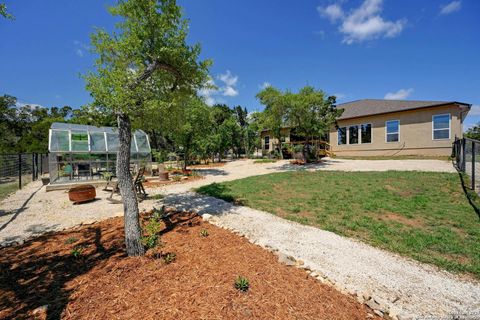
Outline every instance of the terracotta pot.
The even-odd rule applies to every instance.
[[[73,204],[89,201],[95,199],[96,195],[96,190],[94,186],[90,185],[81,185],[83,186],[78,186],[70,189],[68,193],[69,195],[69,200],[73,202],[75,203]]]
[[[159,172],[158,177],[159,175],[159,180],[166,181],[164,180],[169,180],[169,172],[165,171],[166,172]]]

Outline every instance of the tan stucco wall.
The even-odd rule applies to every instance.
[[[370,144],[338,145],[338,137],[336,129],[332,129],[330,133],[330,142],[332,150],[336,155],[355,156],[377,156],[408,155],[438,155],[447,156],[451,154],[452,143],[456,136],[461,138],[463,130],[463,119],[465,116],[465,109],[462,109],[456,105],[437,107],[413,110],[352,119],[338,120],[338,127],[347,127],[351,125],[372,124],[372,141]],[[442,140],[433,140],[432,116],[446,113],[450,113],[451,117],[451,126],[450,139]],[[400,137],[398,142],[386,142],[386,131],[385,122],[391,120],[400,120]]]
[[[278,144],[278,139],[274,139],[272,133],[269,131],[262,131],[261,135],[262,151],[264,152],[268,152],[273,150],[273,148],[274,144]],[[290,128],[283,128],[282,130],[281,128],[281,133],[285,138],[285,142],[290,142]],[[270,139],[269,148],[267,151],[264,147],[265,143],[265,137],[269,136]]]

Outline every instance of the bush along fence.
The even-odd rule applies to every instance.
[[[472,190],[478,189],[480,181],[480,163],[476,163],[480,161],[480,141],[467,138],[460,139],[456,138],[453,147],[453,154],[458,170],[464,173],[469,176],[471,182],[471,186]]]
[[[8,193],[17,189],[20,189],[28,183],[39,179],[44,174],[48,173],[48,154],[28,153],[20,153],[18,154],[0,154],[0,193]]]

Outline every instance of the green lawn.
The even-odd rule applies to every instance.
[[[1,201],[6,198],[9,194],[15,192],[18,188],[18,182],[11,182],[7,183],[4,183],[0,184],[0,201]]]
[[[230,201],[237,201],[251,207],[267,211],[287,219],[329,230],[338,234],[358,239],[379,247],[425,262],[434,264],[448,270],[470,273],[480,279],[480,221],[474,210],[469,204],[460,184],[458,174],[448,173],[401,172],[289,172],[251,177],[244,179],[201,187],[197,191]]]

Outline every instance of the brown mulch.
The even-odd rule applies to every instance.
[[[276,255],[250,243],[244,238],[205,222],[197,215],[184,213],[174,215],[173,228],[162,231],[160,253],[176,253],[176,260],[168,265],[162,259],[146,257],[126,257],[124,249],[122,217],[115,218],[63,232],[49,234],[34,239],[20,246],[0,249],[0,319],[32,318],[35,309],[47,305],[46,311],[36,313],[38,318],[59,319],[276,319],[366,319],[369,310],[349,296],[344,295],[307,275],[303,270],[278,263]],[[246,292],[241,292],[234,288],[234,280],[240,275],[250,280],[250,289]],[[81,248],[81,255],[77,258],[72,255],[73,248]],[[205,228],[210,235],[203,237],[199,233]]]

